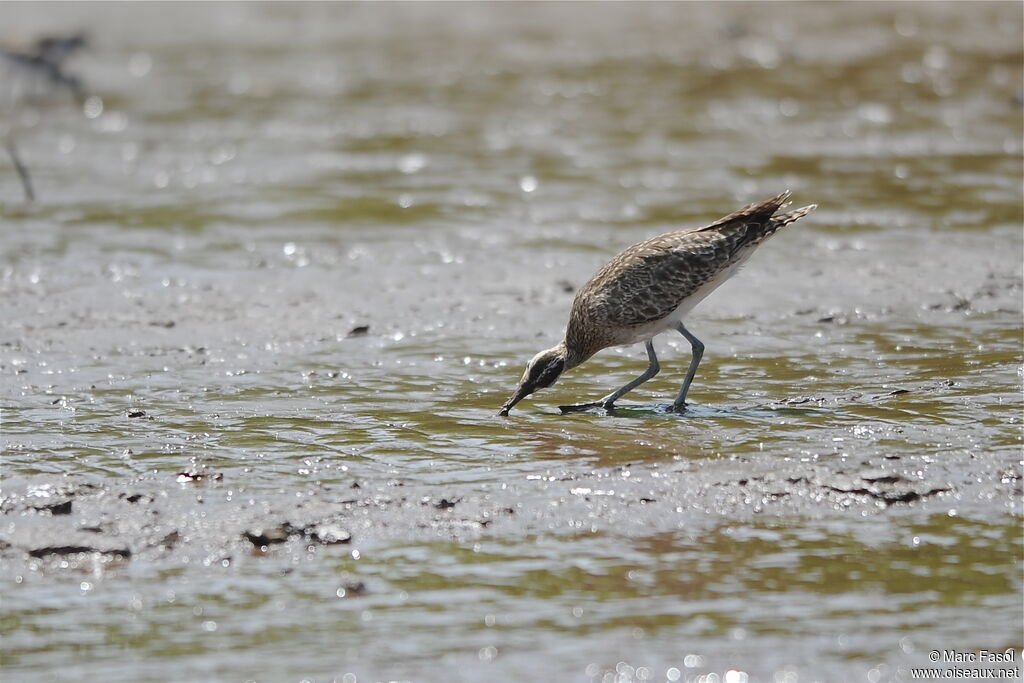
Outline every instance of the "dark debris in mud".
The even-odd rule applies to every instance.
[[[901,476],[888,473],[870,472],[852,476],[840,474],[833,475],[810,482],[813,485],[819,486],[828,491],[844,495],[861,496],[889,505],[901,503],[908,504],[937,494],[951,492],[950,486],[936,486],[922,482],[913,482]]]
[[[350,580],[341,584],[336,592],[337,597],[342,598],[349,598],[361,596],[367,594],[367,587],[364,582],[355,580]]]
[[[774,402],[772,406],[790,405],[803,405],[812,403],[820,407],[853,404],[866,401],[876,402],[909,395],[930,393],[938,391],[945,391],[958,385],[952,380],[940,380],[909,388],[903,387],[896,387],[889,389],[888,385],[880,388],[890,390],[879,393],[869,393],[865,391],[853,391],[848,393],[820,396],[797,396]]]
[[[49,504],[35,507],[34,509],[41,512],[48,512],[52,515],[63,515],[70,514],[72,510],[72,500],[67,500],[62,502]]]
[[[51,555],[57,555],[61,556],[83,554],[95,554],[115,556],[127,559],[131,557],[132,553],[129,549],[123,548],[106,548],[83,545],[68,545],[66,546],[44,546],[28,550],[28,556],[36,558],[44,558]]]
[[[640,533],[689,528],[723,518],[740,519],[769,514],[784,517],[817,517],[931,511],[1002,499],[1010,510],[1020,488],[1020,478],[1010,471],[1001,479],[961,476],[965,467],[984,468],[984,463],[964,456],[960,462],[933,463],[927,471],[913,457],[894,461],[879,457],[852,467],[837,453],[827,453],[808,461],[755,455],[712,461],[633,462],[612,468],[597,468],[567,463],[495,488],[484,485],[446,486],[442,496],[435,487],[408,482],[364,480],[313,487],[300,498],[279,489],[245,491],[209,475],[202,486],[167,486],[168,472],[99,483],[37,476],[30,482],[8,482],[0,506],[5,531],[0,542],[0,557],[11,570],[41,562],[37,569],[51,571],[116,566],[138,561],[161,565],[193,561],[226,566],[240,562],[309,556],[335,547],[358,548],[375,543],[430,539],[472,540],[484,535],[521,537],[569,527],[569,520],[584,520],[591,532]]]
[[[321,545],[349,544],[353,538],[350,532],[338,523],[325,521],[304,525],[297,525],[286,522],[268,527],[244,532],[243,536],[253,545],[260,549],[265,550],[272,545],[284,543],[294,538],[298,538]]]
[[[223,480],[223,473],[197,471],[193,470],[179,472],[176,476],[176,481],[181,484],[196,483],[207,481],[211,481],[218,482]]]
[[[243,532],[243,536],[255,546],[264,549],[271,545],[287,542],[291,534],[284,524],[276,527],[266,528],[262,528],[250,531]]]

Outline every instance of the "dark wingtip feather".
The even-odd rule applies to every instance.
[[[762,202],[750,204],[722,218],[700,230],[711,230],[733,222],[767,222],[779,209],[783,207],[791,194],[789,189],[771,198]]]

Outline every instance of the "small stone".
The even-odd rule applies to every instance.
[[[325,545],[346,544],[351,542],[351,536],[350,532],[339,525],[330,523],[321,523],[307,528],[306,533],[310,538]]]

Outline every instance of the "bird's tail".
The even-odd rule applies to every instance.
[[[786,226],[804,217],[818,207],[815,203],[786,213],[770,216],[765,222],[748,224],[744,245],[758,245]],[[789,203],[781,203],[775,209],[779,210],[785,208]]]
[[[811,205],[779,215],[774,214],[787,206],[790,192],[787,190],[763,202],[749,205],[697,231],[718,231],[724,233],[737,233],[741,236],[735,247],[740,248],[759,244],[783,227],[802,218],[815,209],[818,205]]]
[[[817,208],[817,204],[812,204],[783,214],[772,217],[771,222],[774,228],[773,232],[804,217]]]

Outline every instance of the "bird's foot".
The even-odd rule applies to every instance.
[[[600,401],[582,404],[566,405],[559,406],[561,413],[564,414],[589,411],[593,409],[599,408],[609,412],[614,408],[614,403]]]
[[[673,403],[669,411],[669,412],[682,413],[686,412],[687,408],[687,402],[679,402],[677,403]]]

